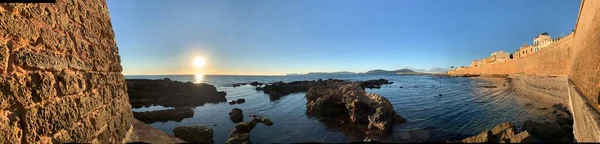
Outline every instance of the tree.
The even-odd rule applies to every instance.
[[[542,32],[544,33],[541,33],[541,35],[548,35],[550,33],[546,32]]]
[[[450,67],[451,69],[455,67],[453,66]]]

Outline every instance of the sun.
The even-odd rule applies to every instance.
[[[200,68],[204,68],[206,62],[204,58],[199,56],[198,56],[194,58],[193,63],[195,67]]]

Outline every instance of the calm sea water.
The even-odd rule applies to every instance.
[[[272,126],[259,125],[251,131],[251,141],[255,143],[282,143],[305,142],[349,142],[357,140],[340,132],[330,130],[322,123],[305,115],[306,107],[306,100],[303,93],[297,93],[289,95],[277,100],[270,100],[269,96],[251,86],[231,87],[233,83],[258,81],[266,83],[280,81],[288,82],[300,80],[312,80],[333,78],[351,80],[366,80],[383,78],[395,82],[390,85],[383,85],[381,89],[366,89],[367,92],[379,94],[389,99],[397,113],[407,119],[407,123],[394,127],[394,132],[388,142],[431,141],[442,141],[460,139],[479,133],[500,123],[508,121],[512,122],[518,126],[528,119],[536,119],[544,117],[533,110],[525,108],[524,100],[511,92],[497,88],[479,88],[483,85],[494,85],[488,81],[479,79],[442,77],[425,75],[373,76],[361,76],[357,75],[335,76],[221,76],[208,75],[200,77],[192,75],[161,75],[157,76],[126,76],[126,79],[159,79],[168,78],[179,81],[203,82],[215,85],[219,91],[226,91],[228,101],[244,98],[247,102],[237,105],[229,105],[228,103],[208,104],[194,108],[195,113],[193,117],[179,122],[160,122],[151,124],[152,126],[170,134],[175,126],[198,125],[213,128],[215,143],[224,143],[228,138],[234,126],[228,115],[232,108],[241,108],[247,122],[251,114],[263,115],[271,119],[276,124]],[[134,111],[145,111],[167,109],[158,105],[146,108],[134,109]]]

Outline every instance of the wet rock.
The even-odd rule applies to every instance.
[[[324,80],[320,79],[315,81],[296,81],[287,83],[281,82],[283,81],[272,83],[273,84],[268,84],[262,87],[256,87],[256,89],[268,94],[272,100],[276,100],[283,96],[291,94],[291,93],[306,92],[310,87],[320,85],[324,85],[332,83],[336,83],[343,82],[350,83],[351,81],[340,80],[336,79],[330,79]],[[383,79],[378,79],[380,80],[358,81],[363,89],[365,88],[380,88],[380,85],[393,83]]]
[[[251,144],[249,136],[249,133],[245,133],[241,134],[231,135],[229,139],[226,142],[226,144]]]
[[[229,114],[230,118],[230,120],[234,123],[238,123],[243,121],[243,113],[242,115],[243,111],[241,109],[237,108],[233,108]]]
[[[515,128],[512,123],[508,122],[506,122],[498,125],[489,130],[484,131],[477,135],[466,138],[457,142],[466,143],[522,143],[539,142],[539,140],[529,135],[528,131],[524,131],[517,133],[515,130]]]
[[[360,82],[360,86],[363,88],[375,88],[379,89],[381,86],[382,85],[387,84],[391,84],[394,82],[389,82],[388,80],[384,79],[379,79],[377,80],[371,80]]]
[[[240,104],[245,103],[245,99],[237,99],[235,102],[238,104]]]
[[[179,138],[188,142],[193,143],[214,143],[213,138],[213,130],[210,128],[205,127],[201,126],[178,126],[173,129],[174,135]]]
[[[249,85],[257,87],[257,86],[266,85],[263,83],[258,82],[254,81],[256,82],[246,83],[236,83],[232,84],[233,87],[237,87],[245,85],[246,85],[250,84]]]
[[[162,122],[173,121],[180,122],[184,119],[193,117],[194,113],[194,111],[190,108],[175,108],[177,109],[160,110],[156,111],[142,112],[133,112],[133,116],[137,119],[146,123]]]
[[[200,106],[206,103],[212,103],[227,102],[225,97],[226,93],[217,91],[215,86],[203,83],[197,84],[189,82],[183,83],[185,82],[172,81],[166,78],[162,80],[134,79],[126,79],[127,86],[127,90],[132,108],[148,107],[154,105],[158,105],[168,107],[191,107]]]
[[[237,102],[233,100],[230,102],[229,101],[229,105],[235,105]]]
[[[229,139],[228,139],[226,143],[229,144],[247,144],[251,143],[249,136],[250,131],[259,123],[262,123],[268,126],[270,126],[274,124],[267,118],[265,118],[261,116],[251,115],[252,119],[251,121],[247,122],[241,122],[236,124],[234,129],[233,129]]]
[[[359,83],[337,82],[339,83],[330,83],[323,85],[318,85],[310,88],[306,94],[307,104],[307,115],[321,119],[325,124],[353,135],[361,135],[372,138],[376,138],[381,136],[385,136],[391,133],[393,125],[407,122],[394,111],[390,102],[384,97],[374,94],[365,92]]]

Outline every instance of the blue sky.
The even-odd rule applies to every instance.
[[[547,32],[554,37],[569,34],[574,28],[581,0],[575,0],[249,0],[107,0],[108,6],[122,61],[123,73],[127,75],[148,74],[191,74],[195,73],[247,75],[274,75],[290,73],[325,72],[343,71],[362,72],[374,69],[398,69],[406,67],[426,69],[470,64],[471,60],[484,58],[494,51],[501,50],[513,52],[525,42],[531,43],[533,37],[542,32]],[[203,69],[193,67],[192,60],[198,56],[206,58],[207,64]]]

